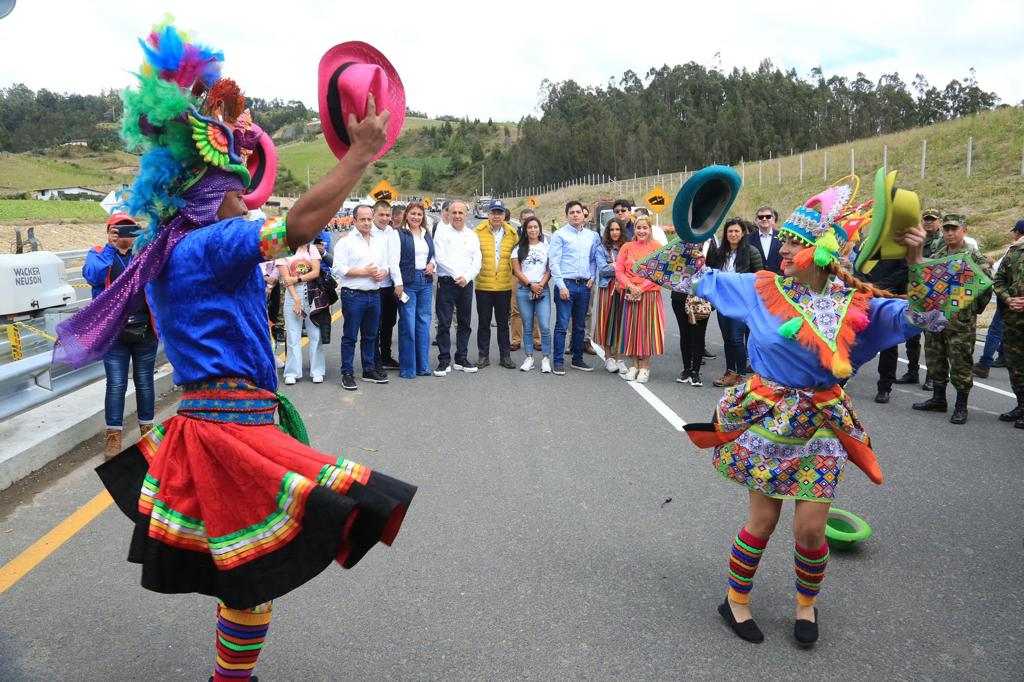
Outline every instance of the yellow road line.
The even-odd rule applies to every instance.
[[[5,592],[29,572],[110,506],[113,498],[104,490],[78,509],[16,557],[0,569],[0,594]]]
[[[54,528],[9,562],[0,568],[0,594],[4,593],[66,542],[85,527],[114,502],[107,491],[103,490],[88,502],[69,515]],[[340,310],[332,314],[332,321],[337,321],[341,315]],[[304,337],[301,341],[302,346],[308,345],[308,339]],[[279,357],[284,358],[283,352]]]

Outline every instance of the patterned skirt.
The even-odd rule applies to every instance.
[[[840,386],[822,390],[786,387],[756,375],[744,383],[728,389],[716,408],[715,421],[710,424],[689,424],[685,427],[688,435],[699,448],[714,448],[713,465],[724,477],[770,497],[831,502],[848,458],[863,470],[874,482],[881,483],[882,477],[867,435],[853,411],[852,404]]]
[[[284,431],[306,441],[304,425],[287,401],[244,380],[225,379],[186,387],[177,414],[96,471],[119,507],[135,524],[128,560],[142,565],[142,586],[160,593],[198,593],[214,596],[231,608],[249,608],[278,597],[307,582],[335,561],[345,568],[353,567],[378,541],[390,545],[395,538],[417,488],[348,460],[324,455]],[[281,427],[274,423],[274,415],[280,406]]]
[[[664,354],[665,318],[661,289],[644,292],[639,301],[627,301],[623,298],[623,311],[620,337],[618,346],[620,355],[632,357],[648,357]]]
[[[613,280],[607,287],[599,288],[598,313],[592,334],[593,341],[599,345],[617,349],[620,343],[622,326],[623,305],[622,292]]]

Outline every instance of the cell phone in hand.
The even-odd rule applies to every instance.
[[[408,302],[409,298],[407,294],[403,291],[399,299],[403,304]]]

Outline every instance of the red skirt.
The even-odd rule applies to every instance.
[[[623,310],[623,299],[621,290],[613,279],[605,288],[599,288],[598,313],[592,334],[593,341],[597,344],[612,349],[613,353],[618,349],[621,337]]]
[[[232,608],[248,608],[276,598],[307,582],[335,561],[347,569],[353,566],[378,542],[392,544],[417,488],[353,462],[325,455],[284,433],[272,420],[277,398],[270,392],[232,384],[184,393],[179,414],[156,428],[135,445],[96,469],[120,509],[136,523],[128,560],[142,564],[142,587],[161,593],[200,593],[216,597]]]

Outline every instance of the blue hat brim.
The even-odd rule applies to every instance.
[[[676,234],[685,242],[693,243],[702,242],[712,237],[724,220],[729,210],[737,197],[742,184],[741,176],[731,167],[713,164],[694,173],[679,190],[673,203],[672,214]]]

